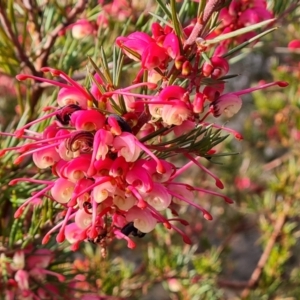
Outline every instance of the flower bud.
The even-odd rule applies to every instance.
[[[182,68],[182,66],[185,61],[186,60],[184,56],[179,55],[179,56],[176,57],[174,63],[175,67],[177,70],[181,70]]]
[[[191,63],[189,61],[185,61],[182,66],[182,71],[181,73],[183,76],[187,76],[191,73],[192,67]]]
[[[239,111],[242,106],[242,102],[241,98],[234,94],[228,94],[220,97],[211,103],[210,107],[214,116],[217,117],[222,116],[220,115],[225,114],[225,116],[229,118],[231,117]]]

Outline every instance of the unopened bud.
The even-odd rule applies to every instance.
[[[63,231],[61,231],[61,233],[60,231],[56,237],[56,241],[59,243],[62,243],[65,239],[65,235]]]
[[[161,35],[163,36],[159,36],[156,40],[156,42],[159,46],[163,46],[163,41],[164,43],[165,36]]]
[[[202,71],[203,76],[208,77],[210,76],[214,69],[213,65],[207,62],[206,62],[203,64]]]
[[[196,113],[202,113],[204,110],[204,106],[205,98],[203,94],[204,93],[197,93],[194,100],[193,105],[193,112]]]
[[[181,74],[184,76],[186,76],[190,74],[192,69],[192,67],[189,61],[185,61],[182,66],[182,70]]]
[[[42,244],[44,245],[48,243],[50,239],[50,235],[48,234],[46,234],[42,240]]]
[[[203,217],[207,220],[211,220],[214,218],[211,216],[212,215],[207,212],[206,211],[203,215]]]
[[[186,60],[185,57],[184,57],[180,55],[176,57],[175,60],[175,67],[177,70],[181,70],[182,68],[182,66],[185,60]]]

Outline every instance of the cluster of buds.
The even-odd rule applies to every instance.
[[[49,279],[48,276],[54,276],[58,282],[62,282],[66,279],[64,276],[48,269],[54,255],[49,249],[38,249],[33,252],[28,248],[23,250],[19,250],[10,255],[1,253],[0,258],[0,272],[1,276],[0,281],[0,289],[6,296],[6,300],[21,299],[25,299],[29,300],[34,299],[45,299],[51,295],[59,295],[57,287],[53,284],[49,283]]]
[[[225,7],[220,10],[219,19],[221,23],[219,27],[210,35],[210,39],[211,38],[217,35],[229,33],[239,29],[245,28],[250,25],[256,24],[263,21],[271,19],[273,15],[272,11],[267,8],[267,0],[232,0],[228,7]],[[233,42],[238,45],[250,39],[256,35],[254,31],[250,31],[250,32],[243,34],[232,39],[228,39],[220,44],[216,50],[216,53],[220,53],[226,51],[229,45]]]
[[[214,55],[207,61],[202,61],[202,51],[195,45],[184,48],[184,37],[177,34],[173,28],[154,23],[152,27],[152,36],[142,32],[135,32],[125,37],[119,37],[116,43],[128,57],[141,62],[141,69],[133,84],[120,89],[107,80],[108,70],[96,70],[91,88],[84,87],[61,71],[47,67],[40,71],[60,77],[59,81],[22,74],[17,76],[18,80],[32,79],[47,82],[60,88],[57,98],[57,106],[45,107],[46,114],[11,133],[2,134],[32,141],[22,145],[2,150],[2,155],[11,150],[17,150],[20,154],[14,162],[19,165],[28,155],[32,155],[33,162],[38,169],[52,169],[53,180],[45,180],[32,178],[18,178],[11,181],[11,185],[24,181],[44,186],[16,210],[15,217],[20,217],[28,205],[33,205],[40,199],[44,197],[60,204],[64,211],[63,218],[43,237],[43,243],[47,243],[54,232],[58,232],[56,236],[57,242],[69,241],[75,251],[82,241],[90,241],[101,245],[104,256],[107,243],[114,239],[125,239],[129,248],[134,248],[135,244],[130,235],[141,237],[150,232],[159,224],[178,232],[186,243],[191,243],[190,239],[176,223],[189,224],[179,216],[179,206],[189,205],[198,209],[208,221],[213,218],[208,211],[193,200],[197,192],[218,196],[230,203],[234,202],[224,194],[179,182],[179,176],[194,164],[215,180],[216,187],[222,189],[223,183],[201,163],[201,159],[212,157],[216,151],[214,147],[226,138],[220,134],[222,130],[232,133],[237,139],[241,139],[241,135],[233,130],[209,122],[208,117],[232,116],[238,112],[242,105],[241,95],[271,86],[286,86],[286,82],[275,82],[237,92],[224,94],[224,77],[230,69],[226,58]],[[181,155],[189,160],[185,165],[176,165],[168,158]],[[36,124],[50,118],[52,122],[41,132],[35,132]],[[179,83],[184,81],[188,83],[182,87]],[[182,33],[188,35],[188,30]]]
[[[97,36],[97,31],[102,28],[106,28],[109,26],[109,22],[111,18],[123,22],[133,14],[133,10],[129,1],[127,0],[114,0],[107,3],[103,0],[99,0],[99,5],[101,9],[100,13],[99,13],[96,21],[92,21],[86,18],[83,18],[69,25],[63,30],[59,33],[61,35],[65,34],[66,31],[71,30],[73,38],[77,39],[81,39],[85,37]]]

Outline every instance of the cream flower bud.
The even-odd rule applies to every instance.
[[[90,226],[90,225],[92,222],[92,215],[87,213],[86,213],[84,209],[80,209],[76,212],[75,219],[75,224],[81,229],[85,229]]]
[[[143,210],[135,206],[128,211],[126,215],[126,218],[128,222],[132,222],[133,220],[134,226],[134,227],[144,233],[147,233],[151,231],[155,228],[157,221],[151,214],[148,210]]]
[[[55,183],[51,190],[51,194],[52,196],[57,202],[62,203],[66,203],[70,200],[75,187],[75,184],[63,178],[58,178],[55,182]]]
[[[113,197],[113,202],[119,209],[123,210],[127,210],[131,208],[135,205],[137,201],[136,198],[131,195],[128,197],[127,197],[124,195],[118,194]]]
[[[97,186],[93,189],[92,195],[94,200],[98,203],[100,203],[107,199],[107,197],[112,196],[113,196],[114,193],[116,189],[116,185],[111,183],[110,181],[106,182],[105,182]]]
[[[115,138],[113,144],[114,148],[118,151],[118,155],[124,157],[127,163],[128,162],[133,162],[137,160],[139,156],[141,151],[140,149],[135,142],[135,138],[132,134],[127,132],[123,132],[122,134],[116,137]]]
[[[16,270],[20,270],[24,268],[25,266],[25,258],[24,251],[16,251],[14,255],[12,261],[12,263],[10,265],[12,269],[16,271]]]
[[[169,206],[171,202],[171,196],[168,192],[166,188],[162,185],[158,183],[154,183],[153,188],[150,193],[147,193],[143,194],[143,198],[147,203],[153,207],[158,211],[160,211],[164,210],[169,207]]]
[[[191,113],[191,111],[186,104],[182,101],[176,101],[176,104],[172,105],[173,106],[168,105],[164,105],[161,112],[161,116],[163,121],[168,125],[180,125],[186,120],[187,120]]]
[[[214,101],[212,103],[210,106],[214,116],[218,117],[224,114],[225,116],[229,118],[236,114],[241,108],[242,106],[242,101],[240,97],[232,93],[221,96]]]

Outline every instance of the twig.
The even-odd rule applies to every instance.
[[[280,16],[278,16],[277,21],[278,24],[279,22],[279,20],[284,18],[287,15],[295,10],[298,6],[300,2],[300,0],[297,0],[296,3],[291,3],[289,7],[283,12],[282,12]]]
[[[225,287],[235,289],[243,289],[247,286],[248,282],[246,281],[231,281],[223,279],[219,279],[217,282],[218,286],[223,287]]]
[[[37,69],[39,69],[44,66],[46,65],[48,58],[50,54],[50,51],[56,40],[58,36],[61,31],[62,30],[71,23],[76,16],[83,11],[88,1],[86,0],[79,0],[72,10],[69,12],[66,21],[60,24],[51,32],[46,40],[45,44],[43,46],[37,54],[38,57],[37,62]]]
[[[32,62],[31,62],[29,58],[24,51],[18,39],[14,33],[11,27],[10,21],[7,17],[4,4],[0,0],[0,21],[2,24],[4,30],[10,39],[13,43],[14,44],[17,56],[21,62],[19,63],[24,62],[26,66],[30,69],[33,75],[38,75],[38,73]]]
[[[33,25],[33,29],[35,36],[35,38],[39,44],[42,42],[41,25],[35,20],[37,20],[37,16],[41,13],[41,11],[36,2],[36,0],[23,0],[23,4],[27,11],[29,20]]]
[[[222,253],[235,235],[240,232],[243,231],[251,229],[256,226],[256,222],[252,222],[251,224],[247,224],[243,223],[243,219],[241,223],[241,224],[236,225],[233,229],[229,234],[218,247],[217,250],[218,253]]]
[[[275,224],[274,229],[270,238],[258,262],[256,267],[248,281],[246,288],[242,291],[241,295],[241,299],[243,299],[247,298],[250,293],[251,290],[258,282],[264,267],[267,262],[271,252],[277,239],[281,232],[286,220],[288,210],[288,206],[286,208],[278,218]]]
[[[275,168],[280,166],[283,162],[287,161],[291,156],[292,153],[291,152],[287,152],[281,156],[271,161],[263,166],[264,171],[269,171]]]
[[[184,44],[184,48],[188,46],[193,44],[201,32],[203,28],[206,23],[210,18],[213,13],[224,1],[222,0],[209,0],[205,7],[203,14],[203,15],[198,18],[196,23],[189,37],[185,42]]]
[[[36,69],[39,70],[43,67],[47,65],[48,58],[50,54],[52,48],[55,42],[59,35],[59,32],[72,22],[75,17],[84,10],[86,3],[87,5],[87,0],[79,0],[72,10],[69,12],[67,18],[65,22],[58,25],[49,35],[46,40],[44,45],[39,49],[41,50],[37,53],[37,57],[35,65]],[[31,112],[33,112],[36,104],[43,91],[42,87],[38,86],[37,86],[33,92],[32,94],[31,101]]]

